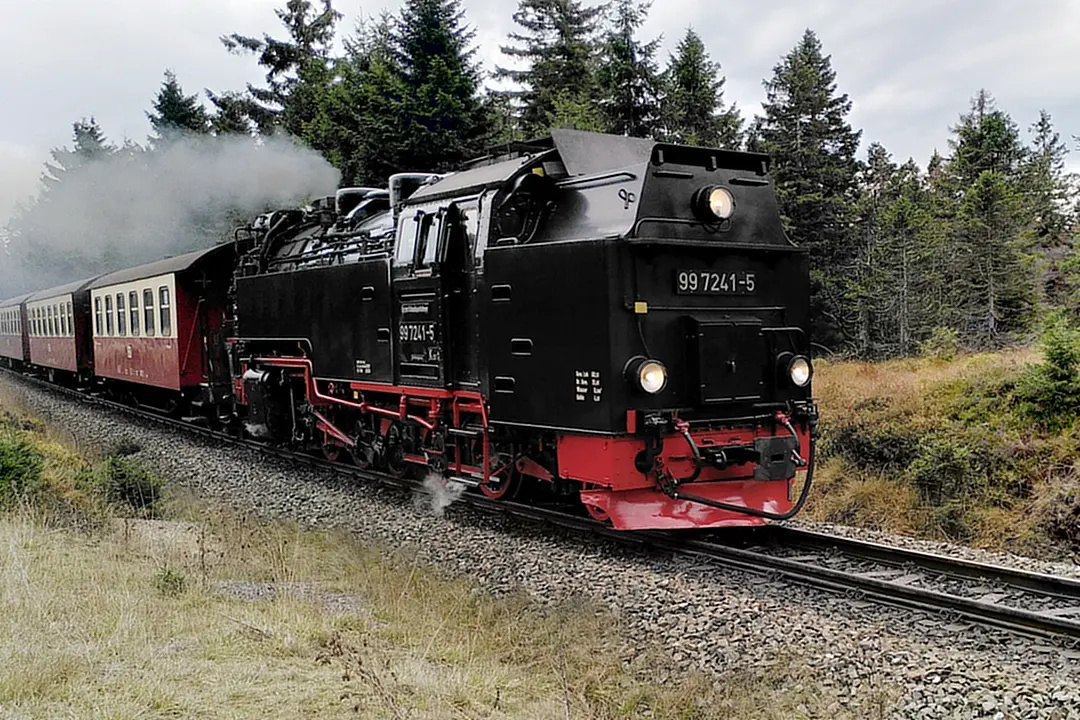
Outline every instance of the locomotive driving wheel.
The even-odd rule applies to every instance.
[[[327,442],[322,445],[322,451],[324,458],[331,462],[337,462],[341,456],[343,448],[339,445]]]
[[[520,479],[517,473],[508,468],[502,476],[492,476],[488,482],[479,486],[480,491],[487,497],[493,499],[511,499],[515,496],[520,483]]]
[[[487,498],[499,500],[507,500],[512,499],[517,495],[521,480],[513,464],[513,453],[498,450],[493,445],[488,460],[488,482],[480,484],[479,489]],[[483,458],[483,439],[477,439],[473,446],[474,457]]]
[[[588,514],[594,519],[602,523],[610,524],[611,520],[609,513],[596,505],[584,502],[583,499],[583,504]],[[587,483],[583,485],[583,490],[598,489],[603,489],[602,486],[592,485]]]

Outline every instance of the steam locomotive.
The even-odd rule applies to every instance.
[[[497,499],[549,496],[578,503],[592,516],[619,529],[685,529],[753,525],[794,516],[806,500],[813,472],[817,409],[811,393],[808,257],[785,236],[765,155],[555,129],[547,139],[509,145],[450,174],[401,173],[384,188],[345,188],[304,208],[268,212],[214,248],[0,303],[0,354],[39,370],[48,369],[177,413],[197,414],[275,444],[319,448],[329,458],[406,477],[432,474]],[[62,343],[73,345],[63,368],[40,361]]]

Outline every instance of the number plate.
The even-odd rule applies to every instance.
[[[708,295],[741,295],[754,293],[757,287],[755,273],[748,271],[716,271],[678,270],[675,274],[675,288],[677,294]]]

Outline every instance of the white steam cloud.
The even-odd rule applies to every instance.
[[[414,494],[414,505],[419,509],[426,509],[439,518],[444,515],[445,509],[458,500],[467,489],[466,485],[452,479],[448,480],[440,474],[432,472],[428,474],[421,485]]]
[[[340,180],[340,173],[317,153],[284,137],[252,138],[244,136],[192,136],[173,141],[151,150],[121,148],[118,152],[65,173],[32,204],[12,219],[0,240],[0,252],[6,239],[6,253],[0,254],[0,298],[39,289],[213,245],[229,237],[232,229],[266,210],[296,206],[313,198],[334,193]]]

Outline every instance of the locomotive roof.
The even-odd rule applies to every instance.
[[[468,190],[480,191],[490,187],[496,187],[514,178],[522,168],[536,164],[541,158],[550,157],[556,154],[570,177],[592,175],[649,162],[658,148],[676,148],[680,146],[649,139],[568,129],[553,129],[549,137],[520,146],[521,155],[513,159],[474,167],[448,175],[434,183],[422,187],[409,197],[405,204],[415,204],[449,196],[464,194]],[[727,157],[729,162],[760,167],[769,160],[767,155],[758,153],[707,148],[694,148],[695,151],[710,150]]]
[[[120,270],[101,276],[89,285],[87,289],[93,289],[140,280],[151,277],[181,272],[185,271],[213,256],[217,255],[226,249],[232,249],[232,243],[224,243],[210,248],[199,250],[134,267]]]
[[[536,154],[521,157],[459,172],[448,175],[431,184],[422,186],[405,201],[406,205],[417,204],[445,196],[463,194],[468,190],[480,191],[489,187],[497,187],[516,175],[519,170],[536,159]]]
[[[85,278],[48,289],[39,291],[27,296],[26,301],[31,302],[50,298],[77,292],[86,289],[89,284],[98,276],[94,276],[89,278]]]
[[[26,294],[19,295],[0,302],[0,308],[9,307],[20,305],[34,293],[24,293]]]

